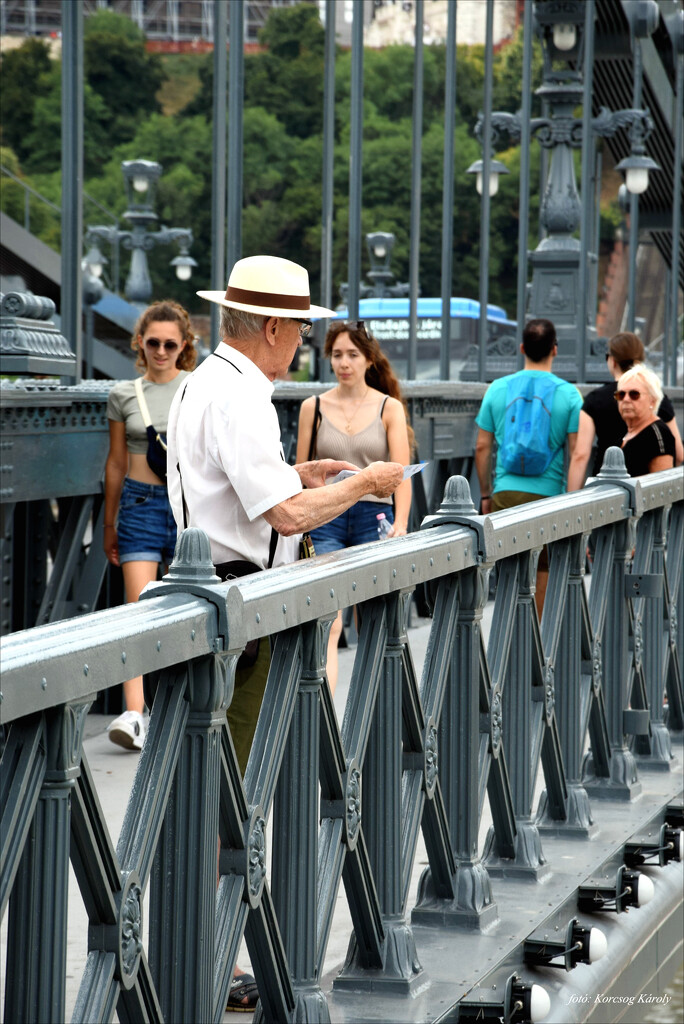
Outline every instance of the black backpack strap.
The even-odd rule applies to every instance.
[[[308,461],[312,461],[315,455],[317,434],[322,417],[320,410],[320,396],[317,395],[315,399],[315,405],[314,418],[311,437],[308,454]]]

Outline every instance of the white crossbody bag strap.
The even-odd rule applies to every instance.
[[[152,425],[148,406],[143,391],[143,383],[142,378],[136,378],[134,384],[136,396],[144,425],[146,429]],[[167,446],[162,439],[158,431],[157,434],[157,439],[165,452],[167,450]]]

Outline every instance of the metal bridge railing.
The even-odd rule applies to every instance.
[[[485,517],[477,516],[464,478],[450,479],[441,508],[416,533],[386,544],[365,545],[228,584],[215,584],[206,537],[193,529],[181,535],[170,574],[139,603],[13,634],[2,641],[3,681],[0,712],[6,735],[1,777],[0,909],[9,908],[4,1019],[45,1022],[64,1020],[68,862],[70,857],[89,917],[87,961],[73,1020],[124,1019],[220,1021],[242,936],[246,938],[266,1021],[330,1020],[320,977],[340,880],[344,881],[354,929],[349,955],[334,988],[409,994],[428,979],[416,951],[411,922],[485,929],[498,917],[489,877],[500,872],[539,878],[546,869],[542,841],[545,827],[587,838],[594,826],[590,798],[628,799],[638,790],[638,758],[669,767],[671,730],[684,725],[679,661],[683,604],[684,482],[680,469],[631,480],[618,450],[610,451],[602,477],[582,491]],[[151,720],[116,849],[107,830],[82,744],[84,720],[94,692],[144,672]],[[241,780],[225,719],[237,659],[247,641],[258,636],[273,638],[271,669],[247,772]],[[339,607],[359,606],[359,639],[344,718],[339,728],[324,675],[328,628]],[[418,583],[431,588],[433,619],[422,679],[416,678],[407,626],[411,596]],[[542,544],[550,543],[550,582],[541,623],[533,601],[536,562]],[[429,859],[410,920],[407,890],[421,827]],[[481,621],[493,565],[499,574],[489,643],[484,645]],[[482,856],[478,853],[478,827],[487,794],[494,822]],[[596,536],[591,589],[586,593],[584,571],[587,534]],[[541,763],[547,790],[533,818],[533,780]],[[274,814],[270,887],[267,881],[265,823]],[[142,945],[143,892],[149,889],[149,947]],[[667,691],[668,725],[661,712]],[[581,764],[587,736],[591,754]]]

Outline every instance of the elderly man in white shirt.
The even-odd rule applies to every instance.
[[[335,518],[366,494],[389,497],[403,480],[403,466],[379,461],[337,483],[324,487],[326,478],[352,466],[327,459],[290,466],[284,460],[277,414],[271,400],[274,379],[286,372],[299,345],[311,328],[311,318],[331,316],[333,311],[310,304],[308,273],[299,265],[276,257],[254,256],[235,263],[226,292],[204,291],[197,294],[221,305],[221,344],[190,376],[172,403],[168,425],[168,492],[178,529],[195,525],[207,533],[218,574],[224,579],[297,560],[300,534]],[[240,766],[244,774],[268,671],[268,652],[261,651],[253,668],[236,672],[236,693],[227,714]]]
[[[326,479],[344,469],[357,469],[346,463],[326,459],[289,467],[284,458],[277,414],[271,400],[274,379],[285,374],[300,343],[312,328],[311,318],[332,316],[333,311],[310,304],[308,273],[295,263],[275,257],[254,256],[235,263],[226,292],[197,292],[201,296],[221,305],[221,341],[216,350],[188,378],[171,406],[168,424],[168,493],[178,528],[198,527],[207,532],[217,573],[224,580],[297,560],[301,534],[338,516],[365,495],[390,496],[403,480],[403,467],[395,463],[377,462],[338,483],[324,486]],[[234,696],[227,715],[240,769],[244,775],[267,679],[270,660],[269,644],[262,642],[251,664],[236,671]],[[252,1011],[259,995],[253,977],[236,967],[227,1009]]]

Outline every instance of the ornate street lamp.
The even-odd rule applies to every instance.
[[[580,325],[580,260],[586,258],[579,239],[574,236],[580,225],[582,209],[577,188],[572,150],[582,145],[582,119],[573,116],[575,108],[583,101],[582,73],[567,66],[569,60],[579,69],[583,65],[585,6],[584,0],[538,0],[534,7],[535,29],[542,42],[544,64],[543,83],[536,93],[550,105],[550,117],[532,118],[529,131],[551,154],[549,174],[540,209],[540,221],[546,232],[536,249],[529,254],[532,276],[527,313],[529,317],[545,317],[555,322],[559,343],[559,355],[554,365],[554,371],[571,380],[600,378],[605,369],[597,344],[595,321]],[[648,169],[658,169],[658,164],[645,155],[645,142],[654,126],[649,112],[636,107],[632,109],[612,112],[604,108],[591,121],[592,134],[608,138],[621,129],[629,129],[631,154],[617,166],[626,172],[628,189],[641,192],[648,186]],[[521,117],[515,114],[496,112],[491,114],[491,136],[495,144],[505,132],[515,143],[521,138]],[[481,179],[481,160],[468,169]],[[482,142],[482,122],[480,118],[474,133]],[[578,355],[589,352],[587,366]],[[635,60],[635,73],[641,74],[641,63]],[[489,191],[492,196],[497,187],[490,179]],[[580,332],[583,328],[586,345],[580,345]],[[567,64],[559,69],[558,62]]]
[[[162,172],[162,165],[145,159],[122,162],[128,207],[123,216],[133,224],[132,231],[121,230],[116,227],[98,225],[88,227],[84,241],[88,247],[85,263],[93,276],[100,277],[107,262],[100,248],[100,243],[104,241],[116,247],[120,245],[131,251],[131,262],[124,295],[132,302],[146,305],[152,297],[152,285],[149,273],[146,253],[158,246],[177,243],[181,254],[171,261],[179,280],[188,281],[197,262],[188,254],[193,241],[192,231],[188,228],[169,228],[162,226],[155,230],[147,230],[157,225],[158,218],[154,210],[156,184]]]
[[[370,285],[360,282],[359,287],[359,298],[407,297],[409,289],[409,284],[399,282],[393,285],[394,275],[390,268],[391,257],[395,242],[395,234],[388,232],[372,232],[365,236],[371,268],[366,277],[371,281]],[[347,304],[348,288],[348,282],[343,282],[340,286],[340,295],[343,302]]]

